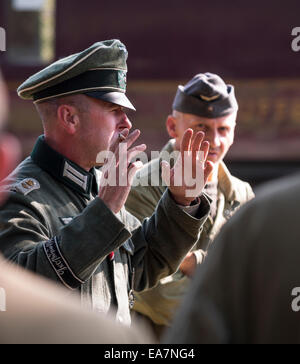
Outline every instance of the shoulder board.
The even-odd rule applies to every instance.
[[[10,191],[20,193],[26,196],[28,194],[35,190],[41,189],[40,188],[40,184],[36,179],[30,178],[28,178],[14,184],[10,187]]]

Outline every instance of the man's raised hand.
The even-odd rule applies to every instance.
[[[207,160],[209,149],[209,142],[203,141],[205,134],[201,132],[194,133],[192,129],[187,129],[182,140],[180,154],[172,170],[169,163],[165,161],[162,162],[162,178],[167,185],[176,203],[183,206],[188,206],[201,195],[209,177],[213,170],[214,166],[212,162]]]

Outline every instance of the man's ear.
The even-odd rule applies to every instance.
[[[232,138],[231,142],[230,147],[232,146],[235,140],[235,133],[236,127],[236,123],[234,123],[232,129]]]
[[[70,105],[64,104],[65,105],[60,105],[57,110],[57,118],[61,127],[69,134],[73,135],[77,131],[79,126],[80,120],[77,109],[74,107]]]
[[[171,115],[169,115],[166,122],[166,126],[169,136],[174,139],[175,137],[175,140],[178,136],[176,130],[176,119]]]
[[[0,141],[0,190],[1,192],[2,183],[5,178],[13,171],[19,161],[21,153],[21,149],[18,141],[15,137],[8,135],[4,135]],[[5,197],[4,193],[0,193],[0,205],[2,204]]]

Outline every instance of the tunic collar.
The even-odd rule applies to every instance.
[[[41,168],[50,174],[50,175],[89,200],[91,197],[91,192],[95,197],[98,193],[99,187],[97,182],[96,171],[94,167],[88,172],[53,149],[45,142],[45,137],[40,135],[31,154],[32,160]]]

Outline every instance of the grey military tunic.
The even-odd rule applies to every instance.
[[[201,203],[196,217],[191,216],[177,206],[168,190],[164,194],[154,215],[142,224],[124,209],[116,216],[97,195],[98,189],[97,170],[87,172],[58,153],[46,144],[44,137],[40,137],[30,157],[25,160],[7,180],[7,188],[11,191],[9,199],[0,211],[0,250],[6,258],[30,270],[62,284],[69,290],[80,292],[82,304],[100,312],[106,313],[113,308],[117,310],[117,320],[130,325],[129,291],[133,289],[139,291],[152,287],[162,278],[176,271],[182,259],[197,241],[209,211],[209,202],[205,196],[201,196]]]

